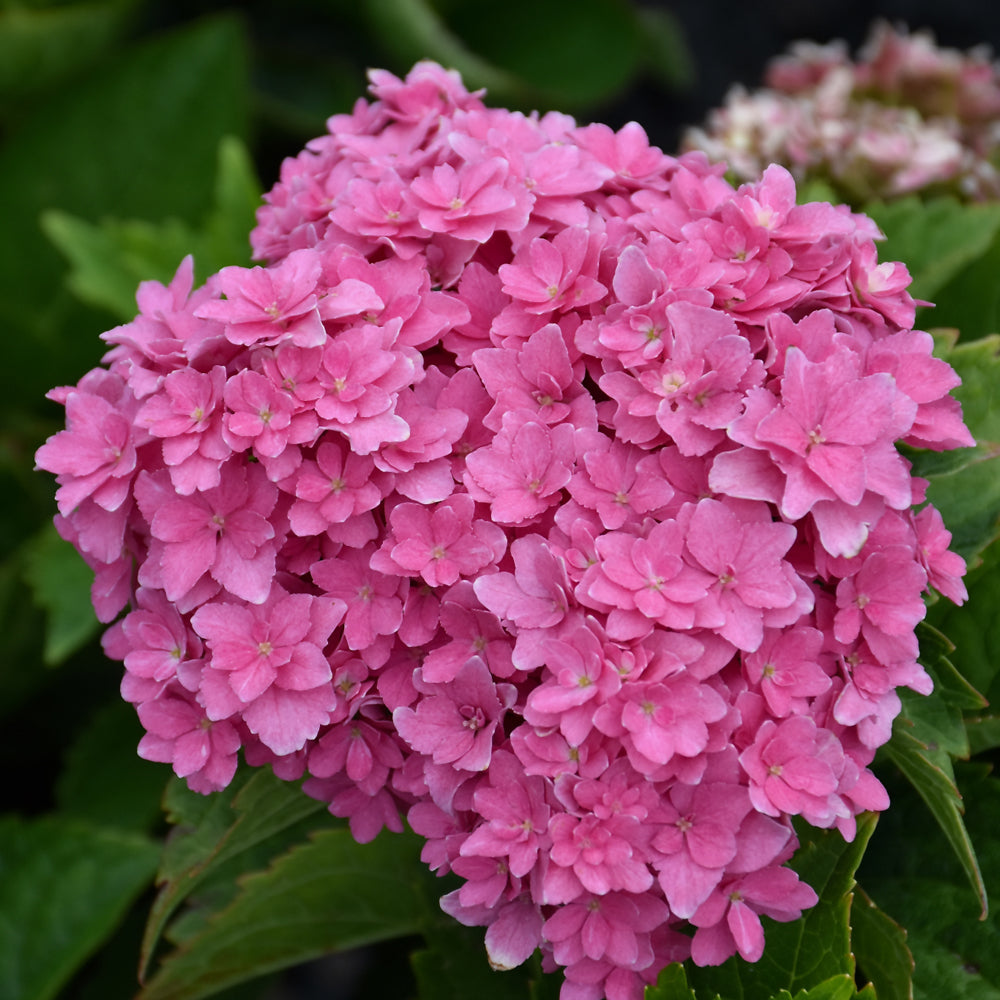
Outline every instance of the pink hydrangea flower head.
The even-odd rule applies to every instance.
[[[906,268],[878,257],[872,220],[826,203],[797,204],[794,172],[773,165],[735,189],[702,154],[664,155],[635,123],[621,129],[489,108],[452,72],[425,61],[403,78],[373,70],[371,95],[285,164],[250,237],[259,265],[225,268],[196,289],[189,258],[168,285],[141,285],[136,320],[109,333],[104,365],[49,396],[65,408],[66,426],[37,451],[37,465],[57,476],[58,529],[95,571],[94,608],[110,625],[104,648],[126,666],[121,690],[146,728],[139,754],[169,764],[202,793],[225,787],[239,766],[269,766],[345,819],[359,842],[408,824],[424,838],[423,860],[461,883],[441,904],[455,919],[482,927],[493,967],[513,968],[540,948],[549,967],[564,969],[563,1000],[636,1000],[668,962],[761,958],[765,917],[794,921],[817,897],[786,865],[795,848],[791,817],[853,837],[858,812],[886,807],[886,792],[867,768],[900,709],[899,687],[928,692],[915,633],[929,588],[961,602],[965,565],[898,446],[943,450],[972,442],[951,392],[958,379],[913,324]],[[869,70],[880,81],[920,55],[886,42]],[[825,57],[794,77],[803,88],[833,64]]]

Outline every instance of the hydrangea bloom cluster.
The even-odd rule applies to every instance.
[[[874,223],[842,206],[796,203],[794,180],[781,166],[735,190],[702,153],[665,156],[634,123],[621,129],[489,108],[452,73],[425,62],[403,79],[374,71],[371,93],[284,167],[251,237],[261,267],[227,267],[195,289],[188,259],[169,285],[142,284],[136,319],[107,333],[106,364],[50,396],[65,405],[67,425],[38,451],[37,464],[58,476],[58,527],[95,569],[94,605],[109,627],[104,646],[126,666],[122,689],[147,730],[139,749],[206,793],[231,781],[239,751],[326,802],[362,842],[407,823],[425,839],[424,861],[462,881],[441,903],[459,922],[486,927],[487,954],[497,968],[515,967],[540,947],[550,968],[565,969],[564,1000],[635,998],[669,961],[761,957],[763,916],[792,921],[817,897],[785,864],[797,847],[791,817],[853,837],[857,812],[885,808],[887,795],[868,767],[900,707],[897,687],[929,691],[914,635],[930,587],[961,602],[964,565],[896,443],[941,450],[972,444],[951,391],[958,379],[914,323],[905,266],[877,261]]]
[[[850,60],[845,43],[796,43],[788,54],[773,60],[765,76],[765,88],[752,93],[739,86],[730,92],[723,107],[712,112],[704,129],[691,130],[684,140],[687,148],[704,150],[712,159],[728,161],[738,179],[754,179],[770,163],[786,164],[796,178],[822,178],[855,202],[919,192],[955,194],[968,201],[1000,198],[1000,71],[985,47],[963,52],[938,46],[930,32],[909,33],[878,22],[855,61]]]

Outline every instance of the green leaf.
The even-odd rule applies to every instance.
[[[672,963],[661,971],[655,985],[646,988],[643,1000],[697,1000],[694,990],[689,987],[684,966],[679,963]]]
[[[211,274],[228,265],[250,263],[249,233],[256,226],[256,212],[262,201],[262,189],[249,152],[244,142],[235,136],[225,136],[219,143],[213,207],[206,220],[198,251],[204,274]]]
[[[140,970],[147,970],[166,924],[188,896],[227,863],[272,840],[277,851],[288,846],[278,835],[297,826],[301,821],[325,813],[323,804],[304,795],[296,785],[278,779],[268,770],[261,769],[251,774],[242,771],[225,791],[211,796],[202,796],[192,792],[179,779],[170,783],[165,799],[168,817],[176,828],[165,849],[156,882],[161,887],[150,913],[143,943]]]
[[[141,836],[57,817],[25,822],[11,816],[0,818],[0,959],[0,1000],[47,1000],[55,995],[80,964],[104,941],[154,873],[159,848]]]
[[[101,627],[95,615],[91,601],[93,573],[73,547],[61,539],[52,525],[48,525],[24,546],[25,576],[36,601],[46,612],[47,620],[44,647],[44,661],[49,667],[61,663],[90,640]]]
[[[861,976],[873,984],[878,1000],[912,1000],[913,957],[906,943],[906,933],[902,927],[876,906],[863,890],[857,889],[851,911],[852,945]]]
[[[930,749],[906,730],[909,720],[902,714],[898,717],[892,740],[881,749],[885,756],[895,764],[920,795],[943,832],[963,869],[975,895],[983,918],[988,910],[987,893],[975,851],[964,822],[962,799],[956,784],[951,759],[945,751]]]
[[[795,824],[802,844],[790,864],[818,894],[819,902],[798,920],[790,923],[775,923],[765,918],[765,949],[761,959],[752,965],[735,956],[717,968],[690,968],[688,978],[700,1000],[710,1000],[716,994],[729,1000],[755,1000],[772,997],[781,990],[810,990],[837,977],[854,979],[854,962],[851,950],[849,917],[855,873],[876,824],[875,814],[861,814],[854,840],[847,844],[838,832],[816,830],[804,824]]]
[[[929,324],[952,327],[961,331],[963,340],[971,340],[1000,331],[1000,284],[994,279],[1000,271],[1000,238],[995,238],[988,249],[958,272],[934,296],[935,307],[931,310],[919,309],[917,325],[926,328]]]
[[[951,548],[972,564],[981,556],[983,550],[995,542],[1000,534],[1000,467],[995,455],[950,474],[931,478],[926,497],[941,513],[947,528],[952,534]]]
[[[278,859],[268,871],[245,876],[239,896],[198,934],[168,958],[140,994],[139,1000],[196,1000],[255,977],[338,950],[415,933],[426,919],[423,892],[413,878],[420,870],[418,837],[385,833],[369,844],[356,844],[347,828],[318,831],[310,843],[299,845]]]
[[[970,746],[970,755],[974,756],[980,753],[1000,747],[1000,716],[994,715],[985,715],[966,719],[967,734]]]
[[[808,990],[802,990],[793,997],[785,991],[781,992],[791,1000],[852,1000],[857,995],[854,978],[847,974],[833,977]],[[776,1000],[783,1000],[783,998],[776,998]]]
[[[199,230],[175,218],[153,223],[140,220],[119,220],[107,218],[97,225],[64,212],[50,211],[42,216],[42,229],[73,266],[66,283],[83,302],[106,309],[127,322],[136,314],[136,290],[139,283],[150,278],[168,284],[185,255],[194,255],[197,275],[202,280],[223,267],[234,264],[247,265],[250,261],[248,234],[255,223],[255,211],[262,198],[247,151],[240,141],[230,136],[220,143],[214,206]]]
[[[57,805],[62,813],[105,826],[144,832],[149,831],[161,817],[160,801],[166,776],[163,766],[141,759],[135,749],[143,734],[134,707],[117,698],[113,702],[94,714],[67,752],[64,767],[57,781],[55,791]]]
[[[884,203],[870,203],[863,208],[876,222],[887,237],[879,252],[880,259],[886,261],[900,260],[906,264],[913,278],[910,292],[917,299],[933,299],[938,290],[970,264],[987,252],[1000,230],[1000,203],[963,204],[950,197],[923,202],[915,196]],[[946,315],[935,314],[935,325],[952,325]]]
[[[930,673],[935,683],[935,697],[939,697],[948,705],[961,710],[977,710],[985,707],[987,703],[983,696],[956,668],[952,661],[957,649],[954,642],[927,620],[918,624],[917,628],[920,650],[920,660]],[[956,607],[950,604],[946,605],[952,610]]]

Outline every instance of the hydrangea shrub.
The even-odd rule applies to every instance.
[[[971,202],[1000,198],[1000,174],[997,169],[1000,138],[996,125],[1000,112],[1000,70],[986,46],[964,52],[939,46],[930,31],[911,32],[879,22],[854,60],[842,40],[824,44],[800,42],[768,65],[764,87],[751,93],[741,86],[732,88],[723,106],[711,113],[704,127],[687,131],[685,147],[704,150],[712,159],[726,161],[740,180],[754,179],[771,162],[787,166],[796,178],[822,178],[853,201],[892,198],[915,192],[954,194]]]
[[[227,786],[242,758],[302,784],[363,842],[407,823],[425,839],[424,862],[462,881],[441,903],[461,923],[485,927],[488,958],[498,970],[518,966],[540,947],[547,969],[564,969],[563,1000],[634,998],[672,960],[709,965],[763,954],[762,916],[793,921],[818,897],[786,864],[797,846],[792,817],[853,837],[859,812],[885,809],[889,797],[868,767],[900,708],[897,688],[930,691],[914,634],[930,590],[962,603],[964,563],[897,444],[940,451],[973,444],[951,392],[959,380],[915,322],[905,266],[877,260],[875,223],[841,205],[796,203],[794,178],[779,165],[735,189],[701,152],[668,157],[634,123],[621,129],[489,108],[450,71],[422,62],[404,79],[373,71],[371,93],[284,166],[250,237],[260,267],[226,267],[196,289],[189,258],[169,285],[143,283],[135,320],[108,332],[105,364],[49,396],[66,407],[66,427],[38,450],[37,465],[57,475],[58,528],[95,570],[93,597],[109,656],[124,661],[123,692],[147,730],[138,749],[207,793]]]

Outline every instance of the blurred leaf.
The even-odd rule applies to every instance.
[[[141,220],[121,221],[107,218],[97,225],[63,212],[51,211],[42,215],[42,226],[47,236],[69,260],[73,268],[66,282],[83,302],[106,309],[125,322],[136,316],[136,290],[140,282],[151,278],[168,284],[185,255],[194,255],[197,274],[202,281],[226,265],[250,263],[248,235],[255,223],[255,211],[262,197],[248,154],[240,140],[228,136],[220,145],[215,188],[215,205],[199,230],[175,218],[155,224]]]
[[[418,837],[385,833],[369,844],[358,845],[345,828],[317,832],[310,843],[299,845],[275,861],[270,870],[246,876],[239,896],[195,937],[167,959],[141,992],[139,1000],[194,1000],[271,971],[299,963],[333,951],[414,933],[424,921],[423,892],[414,882],[414,874],[420,871]]]
[[[624,91],[638,70],[642,51],[642,39],[635,6],[626,0],[550,0],[544,4],[533,0],[480,0],[475,4],[457,4],[449,14],[448,25],[471,49],[519,80],[533,100],[547,105],[538,110],[570,110],[609,101]],[[502,101],[501,95],[491,92],[491,102]]]
[[[962,957],[933,938],[928,938],[919,933],[911,933],[910,937],[917,960],[914,981],[914,1000],[1000,1000],[1000,987],[987,981],[979,972],[975,965],[963,961]]]
[[[0,99],[9,102],[12,97],[21,98],[51,86],[90,64],[109,49],[121,35],[137,0],[107,0],[103,2],[66,4],[46,3],[33,9],[21,4],[7,6],[0,10]]]
[[[892,740],[882,748],[882,753],[895,764],[923,799],[948,841],[972,888],[983,916],[987,913],[988,904],[987,893],[975,851],[964,822],[962,798],[956,784],[951,760],[946,751],[929,749],[927,745],[906,730],[911,721],[902,713],[897,719]]]
[[[873,984],[878,1000],[912,1000],[913,957],[906,944],[906,931],[876,906],[863,890],[857,889],[851,911],[852,947],[862,976]]]
[[[140,969],[147,970],[167,922],[186,898],[226,862],[264,843],[308,817],[321,814],[325,811],[322,803],[309,798],[295,785],[278,779],[268,770],[261,769],[250,774],[240,771],[231,785],[223,792],[208,797],[191,792],[179,778],[169,784],[165,799],[169,819],[176,827],[166,846],[157,876],[157,884],[161,887],[150,913],[143,944]],[[283,850],[287,845],[279,840],[277,847]]]
[[[158,847],[143,837],[117,830],[108,830],[56,816],[28,822],[9,816],[0,819],[0,979],[0,1000],[46,1000],[53,998],[75,969],[102,943],[155,871]]]
[[[256,212],[262,203],[262,190],[250,154],[242,140],[234,136],[225,136],[219,144],[213,207],[207,218],[202,235],[203,244],[199,249],[204,270],[199,273],[207,275],[231,264],[248,264],[250,256],[249,234],[256,224]]]
[[[680,23],[676,16],[665,8],[649,7],[639,7],[635,12],[640,26],[642,47],[642,62],[644,70],[667,89],[671,91],[687,91],[694,85],[697,74],[690,49],[687,43]]]
[[[95,615],[90,597],[93,573],[74,548],[60,537],[50,523],[24,546],[25,577],[37,602],[46,612],[46,627],[43,660],[49,666],[60,664],[88,641],[101,627]]]
[[[940,198],[925,202],[914,196],[885,203],[869,203],[863,210],[872,217],[886,235],[886,241],[879,249],[879,258],[884,261],[903,261],[914,278],[909,292],[917,299],[933,299],[938,290],[975,260],[987,252],[1000,230],[1000,203],[963,204],[952,198]],[[935,313],[935,325],[949,326],[954,324],[945,312],[939,311]]]
[[[40,230],[39,219],[43,210],[58,209],[93,221],[109,214],[127,218],[195,220],[210,209],[218,143],[222,135],[244,135],[246,126],[247,60],[242,32],[232,16],[201,21],[129,48],[69,88],[63,88],[37,104],[32,115],[6,133],[0,152],[0,209],[6,236],[0,252],[0,293],[8,306],[9,366],[21,374],[5,405],[33,410],[52,383],[72,383],[103,354],[103,346],[88,328],[73,328],[65,320],[83,318],[67,312],[67,301],[57,293],[66,267]]]
[[[475,4],[433,4],[426,0],[371,0],[364,6],[376,34],[402,66],[428,57],[460,72],[469,88],[487,87],[491,104],[507,104],[527,108],[567,110],[614,99],[628,84],[640,66],[641,33],[635,8],[625,0],[556,0],[543,4],[530,0],[482,0]]]
[[[447,68],[460,72],[470,90],[486,86],[491,93],[494,101],[502,102],[521,89],[521,84],[511,75],[493,65],[468,48],[459,36],[453,33],[427,0],[368,0],[364,7],[374,34],[386,45],[401,64],[408,64],[424,58],[435,59]]]
[[[161,817],[160,801],[165,780],[164,767],[139,758],[136,748],[143,731],[133,707],[118,698],[102,710],[95,713],[66,753],[65,765],[57,781],[55,792],[58,807],[62,813],[109,827],[148,832]]]
[[[689,968],[688,980],[695,989],[699,1000],[711,1000],[716,993],[723,998],[770,998],[781,990],[810,990],[833,979],[853,982],[854,964],[851,948],[849,917],[855,873],[876,824],[875,814],[863,814],[859,817],[855,839],[847,844],[838,831],[814,829],[805,824],[795,824],[802,844],[790,864],[818,894],[819,902],[798,920],[790,923],[776,923],[764,918],[766,944],[762,958],[754,965],[735,957],[715,968]]]
[[[842,200],[833,187],[825,180],[818,178],[809,178],[797,184],[796,199],[798,204],[805,204],[813,202],[827,202],[835,204]],[[880,253],[880,257],[884,260],[886,258],[884,253]]]

